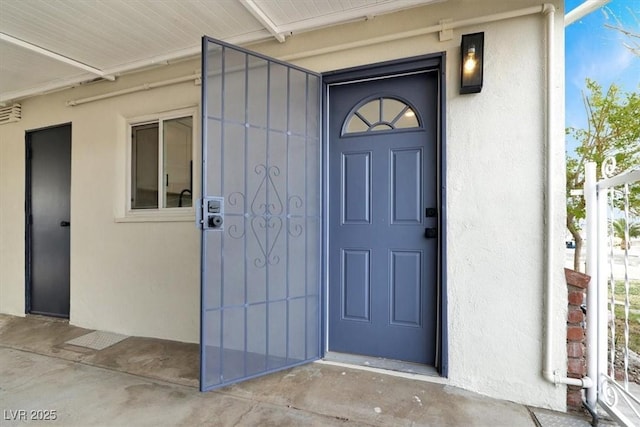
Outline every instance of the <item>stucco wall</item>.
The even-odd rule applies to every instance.
[[[95,84],[76,89],[28,99],[22,102],[23,116],[22,122],[0,126],[2,209],[2,241],[0,245],[1,287],[0,312],[24,315],[24,212],[25,176],[24,145],[25,131],[68,122],[72,123],[71,251],[71,323],[79,326],[128,334],[197,342],[199,332],[199,237],[192,214],[182,221],[158,222],[120,222],[125,210],[126,176],[126,120],[131,118],[190,106],[198,108],[200,96],[199,87],[192,82],[74,107],[66,107],[66,100],[103,90],[103,85]],[[198,68],[196,62],[180,64],[172,68],[131,75],[114,85],[115,89],[192,73]]]
[[[446,50],[446,103],[447,257],[449,361],[449,383],[495,397],[564,410],[564,387],[555,387],[542,380],[545,245],[544,199],[552,196],[559,207],[564,206],[563,143],[551,154],[558,173],[557,188],[545,196],[544,79],[545,38],[543,14],[539,14],[454,30],[452,40],[440,42],[436,33],[331,52],[320,50],[435,24],[441,19],[461,19],[541,4],[530,0],[496,1],[453,0],[440,4],[337,27],[293,36],[284,44],[270,42],[249,47],[263,53],[286,59],[319,72]],[[24,314],[24,131],[72,121],[71,322],[84,327],[193,342],[198,340],[199,298],[199,237],[192,221],[130,223],[117,221],[124,211],[126,158],[126,118],[199,104],[199,87],[186,83],[73,107],[64,106],[67,100],[192,73],[200,67],[196,60],[122,77],[115,83],[98,83],[23,101],[23,121],[0,126],[0,187],[2,194],[0,217],[0,313]],[[458,96],[460,34],[485,31],[484,87],[481,94]],[[552,266],[556,280],[554,368],[566,369],[564,330],[566,299],[562,268],[563,242],[561,238],[552,246],[558,262]],[[563,113],[563,2],[556,1],[557,112]],[[553,222],[557,236],[563,236],[564,211],[560,208]],[[562,117],[557,117],[556,139],[563,141]]]

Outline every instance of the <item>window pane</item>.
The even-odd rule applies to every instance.
[[[350,133],[363,132],[368,131],[369,127],[361,118],[354,114],[349,121],[347,126],[346,133]]]
[[[163,163],[164,167],[163,174],[164,190],[163,207],[188,207],[192,206],[192,138],[193,120],[191,116],[188,117],[168,120],[163,121],[163,150],[164,156]]]
[[[377,124],[371,127],[370,130],[373,131],[384,131],[393,130],[393,128],[391,125],[382,123],[383,124]]]
[[[381,118],[380,113],[380,100],[376,99],[369,102],[361,107],[358,111],[359,114],[371,124],[374,124],[380,121]]]
[[[393,123],[398,116],[407,106],[403,103],[395,99],[389,98],[383,98],[383,107],[382,122]]]
[[[132,127],[132,168],[131,175],[132,179],[131,200],[131,209],[153,209],[158,208],[158,124],[154,123]]]
[[[402,128],[415,128],[420,127],[415,113],[411,108],[408,108],[400,117],[395,123],[395,128],[401,129]]]
[[[396,129],[415,128],[419,128],[420,124],[414,110],[407,104],[397,99],[381,97],[370,101],[359,107],[357,111],[352,111],[346,120],[346,125],[343,129],[345,134],[375,131],[391,131]]]

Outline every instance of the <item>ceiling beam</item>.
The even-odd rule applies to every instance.
[[[101,70],[57,53],[19,39],[4,33],[0,32],[0,40],[4,41],[19,47],[26,49],[30,51],[47,57],[67,64],[89,72],[105,79],[113,81],[115,77],[107,74]]]
[[[272,21],[270,17],[266,15],[262,9],[252,0],[239,0],[242,5],[251,13],[253,17],[259,21],[278,41],[282,43],[285,41],[285,36],[276,24]]]
[[[199,44],[195,46],[166,54],[148,58],[121,66],[106,70],[106,75],[119,75],[135,71],[149,67],[170,63],[174,61],[198,57],[201,53],[202,46]],[[77,76],[61,80],[58,80],[27,89],[10,92],[0,93],[0,106],[16,100],[44,94],[72,87],[83,83],[92,79],[92,75],[86,74],[81,76]],[[265,29],[260,30],[250,33],[225,39],[227,43],[242,45],[249,45],[253,43],[265,41],[271,37]]]

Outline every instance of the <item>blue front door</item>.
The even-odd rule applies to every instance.
[[[437,124],[438,74],[433,71],[329,86],[329,319],[329,351],[359,354],[434,365],[436,359],[437,317]]]

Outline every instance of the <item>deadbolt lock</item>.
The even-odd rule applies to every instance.
[[[219,197],[206,197],[202,199],[198,213],[199,214],[197,220],[199,226],[204,230],[212,230],[219,231],[223,230],[224,214],[224,197]]]

